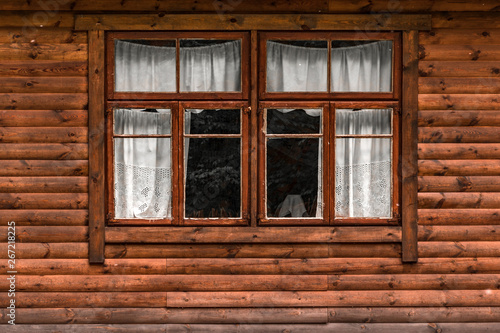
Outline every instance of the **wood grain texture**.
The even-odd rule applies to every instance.
[[[35,130],[31,127],[0,127],[0,143],[84,143],[88,142],[88,127],[39,127]]]
[[[88,160],[62,160],[58,161],[52,160],[0,160],[0,176],[20,176],[24,177],[39,176],[88,176]]]
[[[419,176],[500,176],[500,160],[487,159],[485,160],[422,160],[418,162]]]
[[[443,143],[420,143],[418,146],[418,158],[422,160],[427,159],[496,159],[500,158],[500,144],[492,143],[474,143],[470,144],[454,143],[445,144]],[[431,133],[430,137],[432,137],[432,133],[438,133],[440,132],[431,132],[430,128],[425,128],[424,132]],[[440,131],[445,131],[442,127]]]
[[[419,75],[422,77],[456,77],[467,78],[472,77],[481,78],[485,77],[487,78],[494,77],[492,78],[500,77],[500,64],[496,61],[485,61],[481,62],[465,61],[419,61]]]
[[[496,225],[472,226],[467,225],[465,226],[456,225],[448,226],[419,226],[419,241],[455,241],[457,242],[466,240],[469,241],[500,241],[500,227]],[[475,270],[471,268],[471,272],[475,272]],[[466,219],[469,216],[465,216]]]
[[[299,16],[284,14],[230,14],[226,12],[216,16],[212,14],[167,14],[161,13],[157,15],[152,14],[139,16],[126,14],[77,15],[75,25],[75,30],[89,30],[93,29],[114,30],[212,30],[216,27],[219,30],[352,30],[362,27],[379,31],[402,30],[407,29],[430,30],[430,15],[404,14],[397,14],[390,16],[386,16],[378,14],[367,15],[347,14],[303,14]]]
[[[88,127],[88,112],[85,110],[0,110],[0,125],[8,127]]]
[[[296,242],[307,243],[354,242],[396,242],[401,240],[401,227],[340,227],[336,228],[320,227],[301,227],[299,234],[295,228],[285,227],[259,227],[255,228],[247,227],[171,227],[167,228],[153,227],[130,228],[126,227],[107,227],[106,232],[106,243],[226,243],[285,243]]]
[[[460,176],[456,177],[452,176],[424,176],[418,178],[419,186],[419,192],[500,192],[500,178],[495,176]]]
[[[420,44],[426,45],[429,44],[439,44],[444,45],[448,44],[455,45],[485,45],[500,44],[500,29],[490,29],[482,27],[480,28],[465,28],[443,29],[433,29],[429,31],[421,31],[419,34],[419,38]]]
[[[10,60],[0,62],[0,76],[14,77],[31,77],[48,76],[52,77],[57,76],[83,76],[87,75],[87,61],[57,61],[49,60],[31,61]]]
[[[418,119],[419,126],[425,127],[430,126],[435,127],[451,126],[449,127],[462,126],[500,126],[500,116],[498,111],[494,110],[427,110],[423,110],[418,113],[419,121]]]
[[[467,193],[419,193],[418,198],[418,205],[419,209],[437,209],[470,208],[495,209],[500,208],[500,193],[473,193],[469,192]]]
[[[88,159],[88,144],[82,143],[37,143],[33,144],[27,143],[11,143],[7,144],[0,144],[0,159],[7,160],[52,160],[83,160]]]
[[[418,99],[420,110],[448,110],[452,109],[465,110],[475,110],[479,109],[490,110],[496,110],[500,109],[500,102],[498,94],[441,94],[419,94]]]
[[[104,102],[105,72],[104,68],[105,58],[105,39],[104,32],[98,30],[89,32],[89,115],[89,261],[92,263],[104,263],[104,246],[105,240],[104,236],[105,218],[105,128],[105,109]]]
[[[472,203],[468,208],[461,207],[454,209],[419,209],[419,225],[447,225],[449,226],[454,225],[458,226],[461,225],[496,225],[500,224],[500,209],[474,209]],[[466,236],[463,240],[470,240]],[[491,193],[495,196],[496,196],[496,193]]]
[[[402,216],[402,258],[403,262],[416,262],[418,258],[417,223],[417,195],[418,187],[417,176],[418,172],[417,167],[417,139],[418,119],[417,117],[418,105],[418,31],[413,30],[403,32],[403,74],[402,97],[402,151],[401,166],[402,188],[401,208]]]
[[[0,77],[0,93],[87,93],[88,87],[87,78],[83,77]]]
[[[18,221],[16,222],[19,226],[25,223],[30,226],[42,226],[59,225],[68,226],[72,225],[81,226],[86,226],[88,222],[88,210],[23,210],[17,209],[15,210],[0,210],[0,222],[5,226],[8,221]]]

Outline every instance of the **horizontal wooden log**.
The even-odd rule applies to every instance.
[[[46,43],[0,43],[0,60],[49,60],[72,61],[85,61],[88,56],[87,44],[65,43],[66,44]]]
[[[418,161],[419,176],[500,176],[500,160],[493,160],[489,159],[487,160],[422,160]]]
[[[210,293],[196,292],[167,292],[168,307],[266,307],[315,306],[432,306],[500,306],[500,290],[487,290],[429,290],[425,292],[419,291],[398,290],[392,291],[364,291],[329,291],[307,292],[217,292]]]
[[[0,209],[88,209],[88,193],[0,193]]]
[[[150,332],[152,331],[160,333],[185,333],[187,328],[190,333],[203,333],[207,332],[218,333],[228,332],[251,333],[277,333],[288,332],[292,333],[305,332],[325,333],[338,332],[357,332],[362,333],[367,331],[376,333],[395,332],[417,333],[426,332],[433,333],[437,327],[441,333],[469,333],[473,331],[475,333],[489,333],[497,329],[499,323],[488,323],[484,322],[482,323],[403,323],[339,323],[317,324],[197,324],[150,324],[146,326],[142,324],[106,324],[62,325],[53,324],[43,325],[18,325],[14,326],[0,325],[0,329],[11,329],[13,333],[22,332],[37,332],[44,333],[61,332],[65,330],[71,330],[72,333],[82,333],[98,331],[125,332]]]
[[[475,110],[479,109],[484,110],[496,110],[500,109],[500,101],[499,94],[478,94],[470,93],[468,94],[419,94],[418,101],[420,110],[448,110],[452,109],[459,110]]]
[[[150,332],[152,331],[160,333],[185,333],[187,328],[190,333],[203,333],[207,332],[218,333],[228,332],[251,333],[277,333],[288,332],[292,333],[305,332],[325,333],[338,332],[357,332],[361,333],[367,331],[376,333],[395,332],[417,333],[426,332],[430,333],[435,332],[435,328],[439,328],[439,331],[445,333],[469,333],[472,331],[475,333],[489,333],[496,330],[498,323],[440,323],[436,324],[422,323],[339,323],[317,324],[204,324],[151,324],[146,326],[142,324],[112,324],[58,325],[51,324],[45,325],[16,325],[13,329],[11,326],[1,325],[0,329],[6,328],[11,329],[13,333],[22,332],[37,332],[44,333],[61,332],[65,330],[71,330],[72,333],[82,333],[98,331],[125,332]]]
[[[86,93],[88,89],[87,77],[0,77],[0,93]]]
[[[421,159],[496,159],[500,158],[500,144],[478,143],[479,144],[446,143],[447,144],[439,143],[420,143],[418,146],[418,158]]]
[[[500,126],[500,116],[498,111],[490,110],[468,111],[470,110],[426,110],[418,112],[418,123],[420,127],[434,126],[438,127],[449,126],[453,127],[462,126]]]
[[[474,242],[432,242],[419,242],[419,257],[500,257],[500,242],[495,242],[482,241]]]
[[[466,27],[468,28],[441,29],[433,29],[429,31],[423,31],[419,33],[419,44],[452,44],[471,45],[500,44],[500,30],[498,29],[472,28]]]
[[[400,274],[394,275],[383,274],[379,275],[328,275],[328,290],[425,290],[462,290],[497,289],[500,282],[500,274]]]
[[[288,324],[293,323],[327,323],[328,309],[324,308],[214,308],[188,309],[146,308],[41,308],[35,309],[21,308],[16,310],[16,326],[22,324],[90,324],[94,323],[105,324],[119,323],[124,324],[150,324],[173,323],[183,324],[187,323],[216,324],[221,323],[225,324],[234,323],[257,323],[261,324],[272,323]],[[8,309],[0,309],[0,321],[8,314]]]
[[[0,143],[81,143],[88,142],[88,128],[84,127],[39,127],[35,128],[29,127],[4,127],[0,129]]]
[[[23,308],[29,307],[46,308],[75,307],[161,307],[166,306],[166,292],[47,292],[16,292],[16,307]],[[5,295],[0,295],[0,304],[7,306],[9,300],[6,293],[1,293]]]
[[[23,210],[17,209],[15,210],[0,210],[0,222],[4,227],[10,221],[15,221],[19,225],[26,224],[31,226],[44,225],[68,225],[83,226],[88,224],[88,210]]]
[[[245,227],[228,227],[224,228],[214,227],[172,227],[167,229],[155,227],[143,227],[139,229],[123,227],[107,227],[106,232],[106,243],[223,243],[288,243],[292,242],[305,243],[352,242],[397,242],[401,240],[401,227],[342,227],[336,228],[314,227],[301,227],[299,233],[295,228],[283,227],[259,227],[255,228]]]
[[[88,241],[88,227],[84,226],[69,226],[71,227],[63,226],[16,226],[15,228],[16,242],[22,243],[27,242],[35,243],[40,242],[53,242],[51,243],[60,242],[84,242]],[[7,241],[7,235],[9,230],[5,225],[0,228],[0,241]]]
[[[472,192],[462,193],[418,193],[418,205],[419,209],[442,209],[465,208],[497,209],[499,209],[500,214],[500,193],[484,193],[478,192],[474,193]]]
[[[326,275],[239,275],[235,276],[225,275],[122,275],[115,276],[105,275],[46,275],[42,276],[34,275],[16,275],[16,291],[51,292],[145,292],[172,291],[281,291],[306,290],[310,291],[327,290],[328,283]],[[7,292],[10,287],[9,275],[0,275],[0,292]],[[477,277],[482,282],[477,285],[486,285],[494,279],[493,274],[489,279],[485,277]]]
[[[489,143],[500,142],[500,127],[420,127],[418,130],[418,137],[419,143]]]
[[[99,11],[117,11],[128,12],[132,11],[151,12],[159,12],[163,11],[170,12],[210,12],[221,11],[250,12],[254,11],[265,12],[324,12],[328,12],[328,1],[311,0],[306,7],[303,2],[273,2],[268,0],[257,3],[250,1],[244,1],[237,3],[214,3],[209,0],[190,0],[179,2],[172,0],[164,0],[160,2],[152,0],[146,0],[139,3],[133,2],[120,2],[120,0],[101,0],[97,2],[91,2],[80,0],[73,0],[71,3],[62,1],[52,4],[57,10],[68,11],[88,12]],[[9,10],[46,10],[44,4],[26,3],[20,3],[13,0],[4,0],[7,2],[1,6]]]
[[[419,61],[419,76],[424,77],[476,77],[480,78],[485,77],[500,77],[500,67],[497,61],[488,62],[488,61],[481,62],[461,61]]]
[[[204,275],[331,275],[345,274],[350,275],[385,274],[500,274],[500,257],[474,258],[419,258],[419,262],[415,264],[402,264],[400,258],[327,258],[293,259],[229,258],[222,259],[214,258],[210,259],[200,258],[181,259],[177,258],[159,259],[106,259],[104,265],[92,265],[88,263],[88,259],[16,259],[16,270],[24,275],[98,275],[102,274],[121,275],[148,275],[152,274],[183,275],[187,274]],[[449,232],[443,231],[429,230],[428,226],[420,226],[422,240],[436,241],[440,238],[451,238],[447,241],[454,241],[463,231],[457,226],[458,230],[448,227]],[[0,268],[5,271],[9,269],[7,259],[0,259]],[[494,239],[485,235],[486,240],[498,240],[498,236]]]
[[[489,226],[455,226],[457,225],[449,226],[441,226],[421,225],[418,229],[418,237],[419,241],[500,241],[500,226],[495,225]]]
[[[329,322],[343,323],[416,323],[420,322],[425,323],[472,323],[489,322],[493,324],[499,321],[500,315],[500,307],[402,307],[358,307],[354,308],[342,307],[328,308],[329,316]]]
[[[77,243],[73,242],[69,243],[45,243],[17,243],[15,246],[16,259],[84,259],[88,258],[88,242]],[[8,259],[8,243],[0,243],[0,259]]]
[[[299,21],[296,15],[290,14],[231,14],[227,12],[222,12],[216,17],[212,14],[194,14],[190,15],[174,14],[144,14],[140,16],[132,14],[120,14],[80,15],[75,18],[75,30],[90,30],[98,28],[105,30],[212,30],[216,27],[220,30],[325,30],[353,30],[359,27],[371,27],[379,31],[402,30],[431,30],[430,15],[414,14],[394,14],[389,16],[380,14],[363,15],[347,14],[302,14]]]
[[[106,259],[103,265],[90,265],[88,257],[83,259],[16,259],[16,270],[24,275],[98,275],[102,274],[117,275],[134,275],[157,274],[165,274],[166,270],[166,259],[153,259],[143,258],[139,260],[135,259]],[[5,258],[0,261],[0,266],[3,271],[7,271],[8,262]]]
[[[500,192],[500,177],[492,176],[460,176],[456,177],[452,176],[425,176],[418,178],[418,188],[419,192]]]
[[[51,60],[29,61],[22,61],[16,60],[14,61],[4,61],[0,62],[0,76],[6,76],[8,77],[17,76],[15,77],[24,76],[30,77],[37,76],[86,76],[88,70],[87,61],[55,61]]]
[[[57,160],[81,160],[88,159],[88,144],[84,143],[83,144],[77,143],[54,143],[52,144],[0,144],[0,159],[7,160],[14,160],[35,159],[48,160],[52,159]]]
[[[438,77],[419,77],[419,93],[424,94],[496,94],[500,93],[500,78],[496,77],[489,77],[484,77]]]
[[[63,160],[57,161],[35,160],[24,160],[14,161],[4,160],[0,162],[0,176],[10,176],[14,177],[19,176],[29,176],[27,177],[36,176],[88,176],[88,160]]]
[[[10,27],[23,28],[28,31],[32,31],[44,28],[72,28],[74,25],[74,17],[72,13],[55,11],[51,8],[45,6],[45,8],[41,8],[42,12],[27,12],[23,13],[12,11],[2,11],[0,18],[3,27]]]
[[[88,177],[0,177],[0,193],[88,193]]]
[[[379,244],[371,243],[367,244],[353,243],[338,243],[336,244],[329,244],[329,257],[334,258],[396,258],[401,258],[401,243],[387,243]]]
[[[298,244],[293,244],[108,244],[105,248],[105,257],[108,258],[323,258],[328,257],[328,244]]]
[[[268,12],[330,12],[353,13],[390,12],[396,11],[401,12],[462,11],[498,11],[498,3],[494,0],[484,0],[480,2],[473,1],[457,2],[449,0],[424,0],[416,2],[411,0],[401,0],[396,4],[388,0],[361,1],[357,0],[342,1],[338,0],[322,1],[311,1],[306,3],[310,6],[305,6],[303,2],[274,2],[270,0],[260,1],[259,3],[243,1],[239,3],[213,3],[209,0],[190,0],[182,2],[177,2],[173,0],[167,1],[144,0],[139,3],[120,2],[120,0],[101,0],[97,2],[90,2],[82,0],[74,0],[70,2],[59,2],[49,5],[54,6],[54,10],[68,11],[72,10],[80,12],[93,11],[142,11],[197,12],[212,12],[218,10],[226,10],[238,12],[253,12],[257,11]],[[5,0],[4,9],[13,11],[22,10],[33,11],[46,10],[47,6],[33,2],[19,2],[15,0]]]
[[[22,127],[84,127],[88,126],[88,112],[85,110],[0,110],[0,126],[15,127],[17,126]]]
[[[37,93],[36,94],[30,93],[17,93],[5,94],[0,94],[0,109],[33,110],[45,109],[49,110],[60,109],[79,110],[86,109],[88,104],[88,94],[84,93]]]
[[[432,60],[447,61],[496,61],[500,60],[500,45],[464,45],[466,44],[458,45],[438,45],[432,44],[428,45],[424,44],[419,44],[419,59],[428,61]]]
[[[436,29],[441,28],[462,28],[485,29],[496,29],[500,28],[500,22],[498,22],[498,15],[494,12],[490,12],[486,13],[478,12],[463,13],[457,12],[447,12],[445,13],[433,13],[432,20],[432,27]]]
[[[75,32],[70,28],[63,29],[63,28],[28,29],[16,28],[8,28],[0,27],[0,43],[65,43],[88,44],[87,32]]]
[[[418,209],[418,223],[421,225],[500,225],[500,209]]]

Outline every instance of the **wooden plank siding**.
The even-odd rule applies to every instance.
[[[25,332],[75,331],[236,332],[493,332],[500,329],[500,19],[498,1],[404,0],[372,0],[254,1],[173,0],[29,1],[3,0],[0,9],[13,11],[1,16],[0,31],[0,331]],[[388,11],[394,13],[433,13],[433,30],[419,33],[418,190],[418,263],[402,263],[401,227],[344,227],[310,228],[299,234],[286,227],[197,228],[109,227],[106,231],[105,264],[89,264],[89,238],[88,51],[88,33],[73,30],[74,14],[98,12],[128,13],[143,12],[209,13],[215,11],[222,13],[367,13]],[[7,224],[16,221],[16,303],[16,327],[7,326]]]

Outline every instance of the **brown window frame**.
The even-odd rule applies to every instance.
[[[258,32],[258,42],[250,45],[248,32],[109,32],[107,36],[107,110],[106,114],[107,130],[111,134],[107,136],[107,223],[111,226],[149,225],[200,226],[250,226],[250,214],[256,214],[260,226],[285,225],[289,226],[328,225],[399,225],[401,221],[400,217],[401,189],[399,157],[401,143],[399,136],[401,124],[399,119],[401,83],[401,36],[398,32],[375,33],[338,32]],[[177,49],[176,58],[176,85],[179,90],[179,40],[184,38],[189,39],[229,39],[242,38],[242,61],[241,68],[242,92],[178,92],[172,93],[114,92],[114,39],[175,40]],[[114,215],[114,186],[113,111],[117,107],[133,108],[166,107],[172,109],[172,165],[178,168],[172,168],[172,217],[165,219],[116,219]],[[393,108],[393,132],[392,209],[392,218],[336,218],[334,209],[335,203],[335,158],[335,105],[381,108]],[[266,194],[265,183],[266,135],[264,129],[264,109],[270,107],[292,107],[323,108],[323,209],[323,218],[266,218]],[[186,218],[184,210],[185,205],[184,162],[184,119],[182,110],[186,108],[219,108],[224,106],[241,108],[242,129],[241,218]],[[338,93],[330,92],[330,54],[332,40],[393,40],[392,81],[392,92],[371,93],[359,92],[346,92]],[[328,92],[266,92],[266,43],[268,39],[275,40],[324,40],[328,42]],[[251,211],[250,176],[252,163],[250,153],[250,141],[256,134],[258,142],[258,153],[252,167],[257,168],[258,186],[258,201],[256,211]],[[251,47],[258,47],[258,84],[249,87]],[[258,85],[258,128],[263,129],[250,128],[250,96]],[[219,101],[212,101],[215,96]]]

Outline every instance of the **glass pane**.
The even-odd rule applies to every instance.
[[[114,134],[144,135],[147,134],[171,134],[171,109],[114,109]]]
[[[392,134],[392,109],[336,109],[336,135],[358,135],[381,134]]]
[[[388,40],[374,41],[332,41],[331,68],[331,90],[337,92],[392,92],[392,41]]]
[[[219,218],[226,217],[235,218],[241,216],[241,142],[239,138],[190,138],[185,140],[185,148],[187,155],[185,170],[185,217],[190,218]]]
[[[187,109],[185,113],[185,118],[186,134],[239,134],[241,125],[240,120],[241,109]]]
[[[236,92],[241,91],[241,40],[180,40],[180,91],[187,92]]]
[[[391,138],[376,138],[370,139],[342,138],[336,140],[336,166],[335,181],[336,217],[391,217]]]
[[[171,138],[166,138],[114,138],[115,159],[114,163],[115,213],[115,218],[137,218],[148,219],[167,218],[171,217]]]
[[[327,41],[267,41],[267,92],[327,92],[328,55],[328,46]]]
[[[115,40],[115,91],[120,92],[176,92],[176,44],[175,40]]]
[[[267,109],[267,134],[303,134],[322,133],[322,109]]]
[[[322,162],[322,140],[318,138],[296,138],[279,139],[268,139],[267,144],[267,216],[284,218],[289,217],[293,218],[308,217],[322,217],[322,172],[321,168]]]

